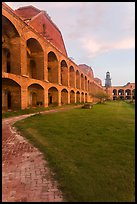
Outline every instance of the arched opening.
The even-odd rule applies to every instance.
[[[13,74],[20,75],[21,71],[21,63],[20,59],[21,57],[20,38],[19,34],[17,30],[13,24],[9,19],[4,16],[2,16],[2,68],[3,72],[11,73]]]
[[[7,91],[7,99],[8,105],[8,109],[11,109],[11,92],[9,91]]]
[[[91,81],[89,84],[89,91],[91,94],[93,90],[92,86],[93,88],[93,83]]]
[[[81,96],[81,103],[84,103],[84,93],[82,91]]]
[[[61,92],[61,104],[63,105],[64,104],[68,104],[68,91],[65,89],[64,88]]]
[[[81,74],[81,89],[84,90],[84,76],[85,75]]]
[[[88,91],[90,91],[89,83],[89,79],[88,82]]]
[[[80,103],[80,92],[78,90],[76,93],[76,103]]]
[[[52,83],[58,83],[58,61],[56,55],[55,56],[54,52],[49,52],[48,55],[48,81]]]
[[[61,64],[61,84],[65,86],[68,86],[68,67],[64,59],[63,61],[62,59]]]
[[[3,54],[5,62],[4,61],[5,65],[5,70],[4,71],[8,73],[11,73],[11,63],[10,54],[10,50],[7,48],[3,48]]]
[[[80,89],[80,74],[78,70],[76,72],[76,88]]]
[[[76,88],[75,87],[75,71],[73,66],[70,66],[69,72],[70,74],[70,87]]]
[[[88,90],[87,85],[87,77],[85,75],[85,91],[87,91]]]
[[[113,100],[117,100],[117,90],[115,89],[113,89]]]
[[[118,95],[119,99],[124,100],[124,90],[123,89],[119,89],[118,91]]]
[[[75,93],[72,89],[70,92],[70,103],[75,103]]]
[[[51,105],[57,106],[58,104],[58,92],[57,88],[53,87],[51,87],[50,89],[49,87],[48,94],[48,104]]]
[[[21,108],[21,89],[20,85],[13,80],[7,78],[3,78],[2,81],[2,110],[4,111],[13,110],[17,110]]]
[[[87,93],[85,93],[85,103],[87,103]]]
[[[43,50],[40,44],[36,39],[32,38],[31,38],[27,40],[27,62],[28,76],[31,78],[42,80],[44,79],[44,55]]]
[[[43,107],[44,105],[44,89],[41,85],[37,84],[31,84],[28,88],[28,106],[31,107],[40,107],[38,106]]]
[[[135,99],[135,89],[133,89],[132,92],[132,99]]]
[[[130,100],[131,98],[131,90],[130,89],[126,89],[125,92],[125,98],[126,100]]]

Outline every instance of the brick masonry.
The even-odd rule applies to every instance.
[[[2,181],[2,202],[52,202],[63,201],[63,196],[61,192],[58,188],[58,183],[54,179],[54,175],[51,171],[48,166],[48,162],[43,158],[43,154],[36,148],[33,146],[25,139],[20,135],[12,125],[15,121],[20,120],[28,116],[29,115],[20,116],[8,119],[4,119],[2,123]]]

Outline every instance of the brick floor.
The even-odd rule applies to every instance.
[[[20,116],[7,119],[3,119],[2,124],[2,202],[52,202],[63,201],[63,197],[61,191],[59,191],[57,182],[53,178],[53,174],[49,168],[47,161],[44,160],[42,153],[39,152],[37,148],[33,147],[27,140],[17,133],[15,129],[12,125],[15,121],[28,117],[27,115],[22,115],[24,116]]]
[[[2,120],[2,202],[59,202],[63,202],[63,197],[62,193],[58,188],[58,183],[54,180],[53,176],[54,176],[48,166],[48,162],[44,160],[43,155],[40,151],[29,143],[25,138],[20,135],[12,125],[16,121],[23,119],[35,114],[37,113],[33,113],[28,115],[24,115],[8,118]],[[41,112],[41,114],[52,113],[59,111],[62,111],[68,109],[81,107],[81,105],[77,106],[53,110],[45,111]]]

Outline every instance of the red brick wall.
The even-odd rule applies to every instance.
[[[67,55],[63,41],[62,36],[60,32],[50,20],[42,13],[38,16],[38,17],[28,23],[31,25],[40,33],[43,33],[43,24],[47,25],[46,26],[46,35],[48,40],[51,40],[49,41],[55,45],[66,57]]]
[[[15,10],[15,14],[16,13],[23,18],[31,18],[36,15],[40,12],[38,9],[34,9],[34,7],[23,7],[20,9]]]

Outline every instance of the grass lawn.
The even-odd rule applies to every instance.
[[[50,167],[56,172],[55,176],[59,183],[60,187],[64,194],[65,201],[76,202],[80,201],[84,202],[89,201],[94,202],[98,201],[103,202],[118,202],[122,201],[127,202],[135,201],[135,108],[134,104],[130,104],[120,101],[108,102],[105,104],[95,104],[92,109],[84,109],[80,108],[68,110],[63,112],[52,113],[45,115],[36,115],[26,119],[17,122],[15,125],[19,130],[23,131],[24,135],[37,147],[42,151],[49,162]]]
[[[67,107],[71,106],[80,105],[80,103],[76,103],[78,104],[69,104],[61,106],[50,106],[46,108],[42,107],[29,108],[21,110],[11,111],[4,112],[2,113],[2,117],[3,119],[6,118],[17,116],[31,113],[35,113],[37,112],[49,110],[54,109],[58,109],[63,107]]]

